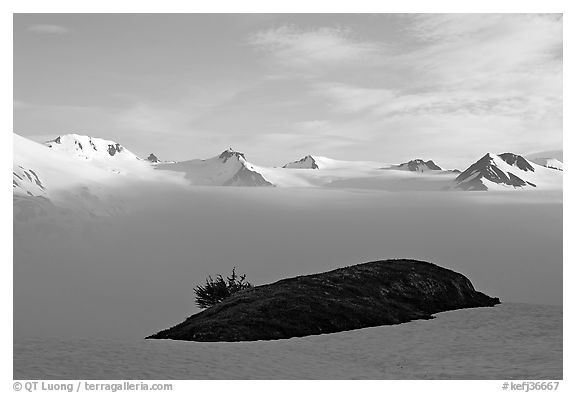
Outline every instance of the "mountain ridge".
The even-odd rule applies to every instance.
[[[91,192],[99,192],[110,186],[116,187],[127,181],[181,184],[187,186],[267,187],[317,187],[395,190],[458,190],[525,189],[547,187],[562,188],[561,170],[546,168],[514,153],[487,154],[463,172],[444,170],[431,160],[416,159],[397,165],[368,161],[342,161],[314,155],[307,155],[280,168],[261,167],[248,162],[245,154],[230,148],[211,158],[180,161],[161,161],[153,152],[144,160],[116,141],[76,134],[65,134],[44,143],[34,142],[14,133],[13,193],[26,197],[37,197],[54,198],[59,191],[68,191],[81,187]],[[111,187],[109,193],[115,193]]]
[[[185,178],[189,179],[193,185],[241,186],[254,187],[272,187],[275,185],[266,179],[262,174],[258,172],[255,166],[247,161],[243,153],[231,149],[227,149],[215,157],[202,160],[197,159],[177,162],[173,163],[160,164],[155,167],[158,170],[167,170],[180,172],[184,173]]]
[[[407,162],[394,166],[393,169],[407,170],[414,172],[420,172],[429,171],[442,170],[442,168],[440,167],[431,160],[425,161],[422,159],[414,159]]]
[[[310,155],[307,155],[299,160],[295,161],[285,164],[282,168],[288,168],[309,169],[319,169],[319,167],[314,157]]]
[[[83,158],[88,160],[118,158],[142,160],[138,156],[127,149],[119,143],[110,140],[71,133],[73,134],[63,134],[54,139],[43,143],[48,147],[57,151],[61,151],[65,153],[79,158]]]
[[[453,183],[454,188],[467,191],[486,191],[490,189],[521,188],[537,188],[556,176],[551,170],[531,163],[520,155],[508,152],[500,154],[487,153],[457,176]]]

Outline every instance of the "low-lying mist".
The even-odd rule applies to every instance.
[[[128,213],[114,217],[79,219],[72,225],[56,220],[14,222],[14,337],[143,337],[181,321],[195,311],[193,288],[209,275],[229,274],[234,266],[254,284],[264,284],[288,277],[319,272],[376,259],[411,258],[429,261],[465,274],[478,289],[505,302],[562,304],[562,213],[561,192],[505,192],[497,194],[453,192],[391,192],[367,190],[196,187],[186,192],[142,190],[139,197],[130,200]]]

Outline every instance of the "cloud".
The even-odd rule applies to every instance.
[[[43,34],[65,34],[69,32],[70,30],[69,29],[62,26],[50,24],[35,24],[37,25],[32,25],[28,26],[27,30],[34,33]]]
[[[520,152],[549,148],[556,148],[562,144],[562,20],[555,16],[545,15],[490,14],[486,15],[413,15],[405,17],[406,46],[402,51],[391,50],[385,61],[373,63],[373,69],[364,68],[363,77],[343,82],[344,79],[310,81],[310,96],[320,98],[331,113],[328,118],[339,118],[332,126],[331,133],[337,135],[353,135],[386,147],[393,156],[396,150],[405,151],[406,142],[410,141],[410,151],[424,155],[437,154],[458,159],[453,163],[461,164],[487,151],[513,151]]]
[[[389,89],[369,88],[362,87],[340,83],[319,83],[313,86],[312,94],[330,99],[333,105],[333,110],[349,113],[355,113],[373,110],[384,105],[391,102],[398,94],[394,91]]]
[[[533,119],[561,115],[560,109],[562,105],[561,96],[547,95],[525,95],[518,91],[485,91],[457,90],[437,91],[422,93],[409,93],[399,90],[368,88],[336,83],[320,83],[313,89],[314,94],[330,99],[332,111],[355,114],[360,113],[379,117],[430,115],[437,114],[448,115],[452,114],[459,115],[466,113],[477,115],[517,116]]]
[[[119,101],[113,116],[114,127],[127,132],[140,132],[168,134],[172,133],[179,134],[189,132],[192,125],[205,117],[211,117],[213,113],[231,102],[246,89],[244,84],[226,80],[211,83],[207,85],[197,82],[192,82],[183,79],[178,86],[164,85],[160,95],[157,88],[148,88],[146,78],[133,79],[141,82],[141,86],[147,86],[146,93],[134,94],[113,94]]]
[[[529,14],[429,14],[413,16],[408,30],[420,47],[393,60],[402,66],[417,68],[419,77],[413,82],[432,87],[440,85],[453,87],[482,88],[486,90],[493,88],[521,87],[525,86],[522,80],[533,76],[556,74],[561,80],[562,34],[562,21],[552,16]],[[529,86],[535,86],[533,77]]]
[[[276,28],[258,32],[252,35],[249,41],[250,44],[268,54],[283,65],[299,68],[320,65],[324,66],[329,65],[360,64],[365,61],[373,60],[382,54],[383,47],[377,43],[360,41],[352,38],[351,30],[344,28],[337,28],[323,27],[311,30],[305,30],[292,26],[283,26]]]
[[[412,44],[399,54],[387,57],[386,64],[378,63],[379,72],[404,82],[392,84],[382,83],[377,80],[360,84],[325,82],[317,82],[311,88],[312,94],[328,99],[329,106],[335,114],[348,114],[351,119],[355,116],[362,116],[361,121],[368,123],[395,117],[425,117],[428,124],[436,122],[444,126],[454,126],[458,123],[446,120],[451,117],[461,122],[459,128],[477,130],[476,124],[468,124],[482,117],[495,123],[491,128],[488,121],[481,122],[487,129],[484,136],[498,140],[505,131],[500,125],[509,124],[501,118],[516,118],[526,129],[526,136],[535,137],[538,133],[529,131],[545,122],[549,131],[555,127],[561,139],[562,121],[562,20],[551,15],[512,15],[496,14],[480,15],[434,14],[408,16],[406,21]]]
[[[127,108],[120,111],[113,117],[113,123],[118,129],[141,133],[177,133],[187,129],[194,116],[178,108],[173,109],[150,104],[146,102],[135,102]]]
[[[349,23],[346,27],[326,27],[331,17],[300,18],[305,25],[282,25],[258,31],[248,37],[249,49],[256,49],[260,56],[234,50],[243,30],[218,49],[232,56],[240,56],[237,61],[218,61],[216,68],[207,59],[210,69],[194,68],[193,75],[178,75],[160,78],[157,74],[135,75],[128,90],[138,87],[127,100],[112,105],[108,102],[98,111],[32,109],[15,101],[20,127],[29,125],[40,132],[48,132],[48,125],[61,129],[88,127],[128,137],[139,147],[149,142],[182,160],[193,156],[208,157],[216,150],[230,145],[256,152],[255,162],[276,162],[278,151],[287,146],[282,160],[307,152],[352,159],[366,159],[377,156],[392,162],[407,158],[404,154],[438,157],[462,156],[462,163],[469,161],[488,151],[533,151],[559,148],[562,142],[562,20],[555,15],[487,14],[456,14],[396,15],[381,17],[338,18]],[[166,141],[172,134],[188,143]],[[33,97],[17,96],[30,102],[36,102]],[[81,72],[101,72],[87,68]]]

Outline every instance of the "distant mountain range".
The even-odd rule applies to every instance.
[[[43,198],[53,203],[63,202],[80,205],[97,215],[98,205],[107,206],[107,202],[117,197],[116,190],[144,184],[185,187],[196,186],[289,187],[367,188],[371,189],[424,191],[433,190],[457,190],[476,191],[562,188],[562,162],[554,157],[536,157],[531,160],[513,153],[486,154],[461,173],[457,170],[444,170],[432,160],[416,159],[399,164],[391,164],[369,161],[342,161],[320,156],[309,155],[278,168],[262,167],[249,162],[243,153],[229,149],[209,159],[195,159],[178,162],[160,160],[153,152],[144,160],[116,141],[75,134],[62,135],[43,144],[35,142],[14,134],[13,188],[15,198]]]

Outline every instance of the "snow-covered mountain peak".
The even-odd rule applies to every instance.
[[[184,173],[184,177],[189,180],[191,184],[195,185],[212,186],[275,186],[258,172],[260,168],[248,162],[243,153],[231,149],[227,149],[219,155],[205,160],[195,159],[186,161],[167,163],[161,163],[154,167],[158,170],[167,170]]]
[[[56,151],[62,152],[71,156],[90,160],[95,159],[103,159],[118,158],[140,160],[137,156],[116,142],[109,140],[76,134],[66,134],[57,137],[53,140],[45,142],[45,145]]]
[[[458,176],[455,180],[455,187],[464,190],[486,190],[491,189],[514,188],[556,187],[562,183],[561,172],[557,177],[556,171],[534,165],[523,157],[513,153],[503,153],[501,154],[487,153]]]
[[[486,165],[490,164],[497,165],[502,161],[509,165],[517,168],[523,171],[527,171],[534,172],[534,167],[530,163],[530,162],[520,155],[508,152],[506,153],[497,154],[490,152],[488,152],[479,160],[473,165],[479,164]]]
[[[243,153],[236,151],[231,148],[229,148],[220,154],[218,157],[223,163],[225,163],[230,159],[236,158],[236,160],[242,162],[246,162],[246,159]]]
[[[497,161],[501,160],[500,159],[497,154],[489,152],[488,152],[472,165],[478,167],[482,166],[482,167],[490,165],[495,165]]]
[[[431,160],[425,161],[422,159],[416,159],[409,161],[396,166],[395,169],[407,170],[415,172],[422,172],[434,170],[442,170],[442,168],[437,165]]]
[[[519,169],[509,164],[498,155],[493,153],[487,153],[463,172],[455,179],[456,187],[460,189],[477,191],[478,190],[488,190],[491,185],[500,185],[516,187],[522,187],[528,185],[536,187],[533,183],[527,182],[520,178],[509,170]],[[514,163],[513,157],[508,159]]]
[[[287,164],[282,167],[284,168],[290,168],[311,169],[319,169],[319,167],[316,158],[310,155],[308,155],[298,160],[293,162],[287,163]]]

